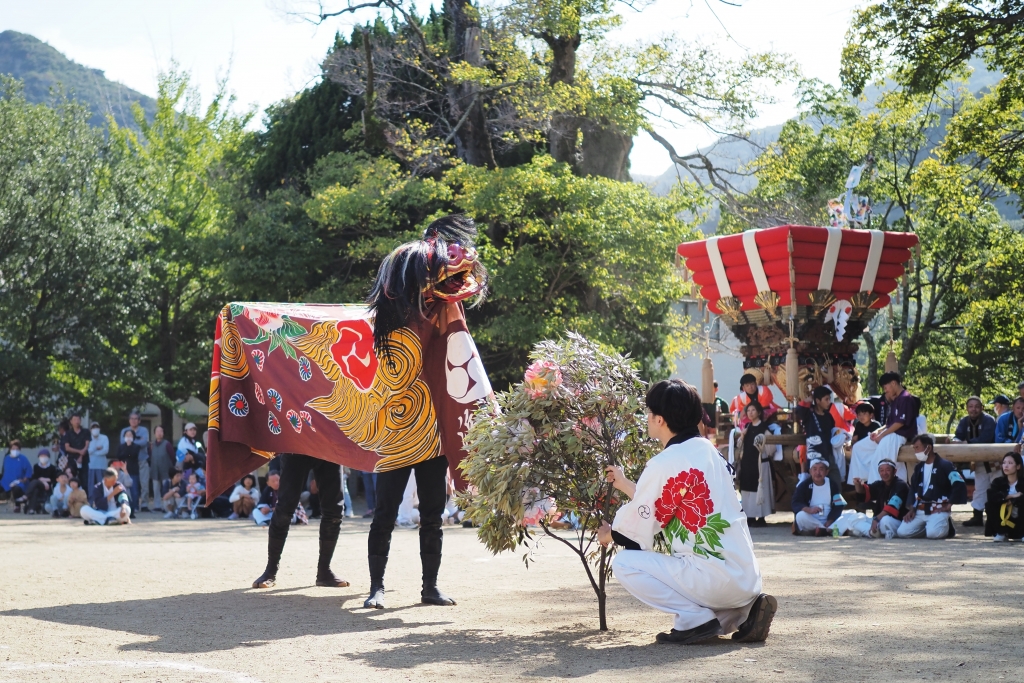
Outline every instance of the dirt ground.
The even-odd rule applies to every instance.
[[[613,581],[609,596],[610,632],[598,631],[596,601],[577,558],[552,540],[545,544],[528,570],[518,555],[490,556],[470,529],[446,528],[441,587],[460,602],[454,609],[418,605],[419,567],[415,530],[396,530],[387,578],[388,610],[362,610],[367,585],[365,520],[346,520],[333,567],[354,584],[345,590],[313,587],[317,549],[317,523],[292,529],[275,589],[258,591],[247,588],[264,567],[266,531],[242,520],[163,521],[151,514],[130,527],[85,527],[78,521],[15,517],[4,505],[0,509],[0,683],[28,681],[201,681],[205,682],[587,680],[616,681],[799,681],[1024,680],[1024,581],[1024,545],[995,544],[972,532],[947,541],[795,538],[789,534],[788,515],[775,515],[769,528],[752,530],[766,590],[779,598],[779,611],[767,643],[739,646],[726,639],[699,646],[656,645],[653,635],[672,626],[669,617],[642,606]]]

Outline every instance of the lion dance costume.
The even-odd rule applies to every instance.
[[[377,473],[377,501],[368,541],[371,588],[366,607],[384,607],[383,579],[399,503],[410,473],[415,471],[420,501],[420,546],[423,569],[423,602],[448,606],[455,603],[436,588],[442,547],[442,513],[446,499],[446,474],[450,471],[457,487],[463,486],[458,464],[464,455],[463,439],[472,410],[492,393],[477,350],[466,326],[463,302],[473,296],[479,304],[486,292],[486,272],[472,248],[477,231],[471,219],[452,215],[432,222],[421,239],[400,246],[383,260],[366,305],[312,305],[232,303],[218,317],[211,382],[208,487],[212,497],[278,453],[285,453],[281,489],[293,479],[301,483],[312,468],[317,479],[329,537],[321,523],[320,585],[345,585],[330,572],[329,565],[340,524],[340,511],[331,492],[341,483],[334,470],[320,472],[329,463]],[[268,569],[274,572],[283,542],[271,523]],[[281,514],[290,516],[295,507],[279,492]],[[338,513],[337,524],[326,516],[328,508]]]

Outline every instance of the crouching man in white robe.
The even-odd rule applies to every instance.
[[[664,450],[649,461],[636,484],[626,479],[620,467],[607,467],[606,480],[632,500],[617,511],[613,525],[603,522],[598,537],[603,546],[615,542],[625,547],[613,560],[613,573],[626,590],[643,602],[675,617],[671,632],[657,634],[657,642],[687,644],[730,633],[739,642],[765,641],[778,604],[775,598],[761,593],[762,580],[743,512],[734,491],[732,476],[717,450],[697,432],[703,409],[696,389],[680,380],[666,380],[653,385],[646,396],[649,434],[662,443]],[[655,536],[662,532],[671,554],[655,552]]]

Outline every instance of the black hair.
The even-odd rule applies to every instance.
[[[652,414],[662,416],[669,430],[676,434],[694,430],[702,420],[704,411],[699,394],[696,388],[679,379],[659,381],[650,387],[645,398],[646,405]]]
[[[717,390],[718,386],[719,386],[717,381],[713,381],[713,385]]]
[[[1019,402],[1024,402],[1024,397],[1020,397],[1019,395],[1013,402],[1013,404],[1015,404]]]
[[[401,245],[395,249],[383,260],[366,301],[374,321],[374,353],[393,367],[389,336],[414,320],[425,317],[424,288],[438,280],[448,267],[449,245],[460,244],[464,249],[473,247],[478,231],[472,219],[461,215],[450,215],[438,219],[429,224],[421,239]],[[485,282],[487,274],[484,266],[478,261],[473,268],[473,276],[480,282]],[[481,304],[487,292],[485,287],[477,296],[474,305]]]
[[[1013,458],[1016,465],[1018,469],[1024,468],[1024,460],[1022,460],[1021,454],[1011,451],[1003,455],[1000,461],[1001,463],[1005,458],[1009,457]]]
[[[744,414],[749,407],[753,407],[757,410],[759,419],[764,419],[764,408],[759,401],[750,401],[743,409]]]
[[[902,379],[901,375],[897,372],[884,372],[879,378],[878,382],[878,386],[883,387],[892,382],[895,381],[902,384]]]
[[[174,476],[183,473],[180,469],[175,467],[171,467],[168,473],[171,480]]]
[[[817,386],[812,392],[812,398],[816,401],[826,396],[831,396],[832,394],[831,389],[825,386]]]
[[[746,373],[741,376],[740,381],[740,388],[742,389],[743,385],[751,383],[757,384],[757,380],[755,376],[749,373]]]
[[[930,447],[934,449],[934,439],[931,435],[927,434],[917,434],[912,441],[912,443],[919,443],[926,448]]]
[[[855,409],[855,413],[859,414],[862,413],[871,413],[873,416],[875,412],[874,407],[871,403],[867,402],[858,403]]]
[[[247,479],[252,479],[253,481],[253,486],[255,487],[257,483],[256,478],[251,474],[246,474],[241,478],[240,483],[244,488],[246,478]]]

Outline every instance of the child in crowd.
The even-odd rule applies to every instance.
[[[67,509],[70,517],[75,518],[81,518],[80,512],[82,507],[88,503],[88,496],[85,490],[81,488],[78,478],[68,478],[68,484],[71,489],[67,503]]]
[[[259,502],[260,498],[260,493],[256,485],[256,480],[254,476],[250,474],[243,477],[241,481],[235,488],[230,496],[229,501],[232,505],[233,511],[229,518],[233,520],[249,517],[253,510]]]
[[[172,467],[169,471],[170,476],[162,482],[161,490],[163,507],[165,511],[164,518],[167,519],[174,518],[183,507],[183,501],[185,494],[185,486],[183,486],[182,473],[176,468]]]
[[[205,494],[205,486],[199,481],[199,477],[196,472],[192,472],[189,476],[185,499],[188,511],[192,519],[196,519],[198,515],[197,511],[201,501]]]
[[[49,502],[45,504],[45,510],[55,518],[71,516],[68,510],[68,501],[73,490],[69,483],[68,473],[62,472],[57,475],[57,481],[52,490]]]
[[[862,439],[867,438],[870,434],[883,426],[878,421],[874,419],[874,408],[871,403],[865,401],[857,404],[856,409],[856,420],[853,431],[852,439],[852,443],[856,443]]]

